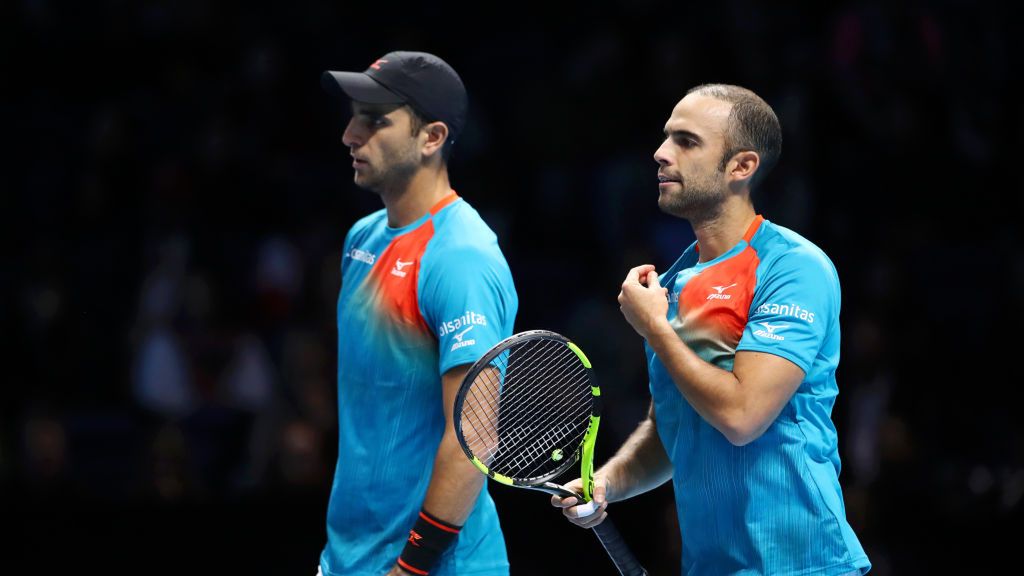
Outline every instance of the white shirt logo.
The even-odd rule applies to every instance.
[[[770,314],[776,316],[790,317],[804,321],[809,324],[813,324],[815,320],[815,313],[795,303],[786,304],[770,303],[764,303],[757,308],[756,313],[761,314]]]
[[[375,261],[376,255],[360,248],[352,248],[345,256],[357,261],[372,265]]]
[[[457,341],[462,342],[463,338],[467,332],[468,332],[474,328],[473,324],[463,331],[457,334],[452,335]]]
[[[458,331],[466,326],[475,325],[488,326],[487,318],[483,315],[471,310],[467,310],[464,314],[460,316],[439,324],[437,334],[439,338]],[[462,340],[458,336],[457,339]],[[462,334],[466,333],[463,330]]]
[[[756,336],[778,341],[784,341],[785,337],[775,332],[789,326],[789,323],[782,323],[773,325],[766,322],[757,323],[765,328],[762,330],[760,329],[753,332],[754,336]]]
[[[456,341],[451,348],[451,352],[463,347],[475,345],[475,340],[471,339],[463,340],[466,334],[476,326],[471,325],[460,333],[453,333],[453,337]]]
[[[716,293],[709,294],[706,299],[707,300],[719,299],[722,300],[727,300],[731,299],[731,295],[727,294],[724,294],[724,291],[737,285],[737,282],[727,286],[712,286]]]
[[[410,261],[404,262],[399,258],[398,258],[393,269],[391,270],[390,274],[400,277],[405,277],[408,273],[403,269],[407,266],[414,263],[414,261]]]

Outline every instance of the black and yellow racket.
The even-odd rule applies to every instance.
[[[575,496],[582,502],[591,503],[593,486],[593,454],[601,413],[601,391],[594,381],[590,362],[581,350],[565,337],[550,331],[535,330],[516,334],[500,342],[488,351],[473,365],[463,381],[454,404],[454,423],[458,439],[467,455],[477,468],[496,481],[507,485],[537,490],[564,497]],[[621,574],[632,576],[646,574],[611,522],[607,519],[593,529]],[[584,493],[578,494],[551,481],[572,467],[578,461]]]

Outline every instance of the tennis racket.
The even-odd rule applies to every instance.
[[[592,507],[593,453],[600,419],[601,403],[600,389],[594,381],[590,362],[581,350],[565,337],[550,331],[536,330],[516,334],[498,343],[484,354],[470,369],[463,381],[454,404],[454,423],[459,443],[474,465],[486,475],[503,484],[542,491],[564,497],[574,496]],[[647,575],[611,522],[607,519],[592,529],[622,575]],[[551,481],[579,462],[584,493],[578,494]]]

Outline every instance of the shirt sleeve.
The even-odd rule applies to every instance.
[[[423,280],[420,304],[423,317],[438,340],[439,352],[439,370],[442,375],[453,367],[474,362],[496,343],[511,335],[518,304],[517,296],[507,263],[498,251],[474,247],[448,248],[437,255]]]
[[[836,327],[838,320],[840,293],[838,277],[830,261],[821,253],[806,247],[797,247],[780,256],[767,270],[764,277],[759,279],[750,310],[749,318],[737,349],[770,353],[788,359],[807,373],[819,352],[830,330]]]

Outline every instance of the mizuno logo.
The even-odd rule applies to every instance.
[[[451,351],[453,351],[463,347],[472,346],[476,344],[475,340],[469,339],[463,340],[466,334],[476,326],[471,325],[467,328],[459,333],[453,333],[453,338],[457,341],[451,346]]]
[[[757,323],[765,328],[762,330],[756,330],[753,335],[779,341],[785,340],[785,337],[775,332],[789,326],[789,323],[782,323],[773,325],[766,322]]]
[[[467,332],[468,332],[474,328],[475,327],[471,325],[463,331],[457,334],[452,335],[458,342],[462,342],[463,338]]]
[[[707,300],[717,299],[724,300],[729,300],[732,296],[729,294],[724,294],[724,291],[737,285],[738,284],[734,283],[727,286],[712,286],[716,293],[709,294],[706,299]]]
[[[405,277],[407,273],[404,268],[415,262],[413,261],[402,262],[400,258],[398,258],[393,269],[391,270],[390,274],[400,277]]]

